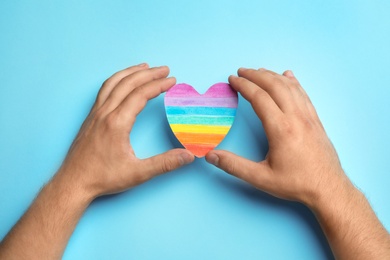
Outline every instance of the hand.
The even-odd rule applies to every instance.
[[[148,180],[159,174],[170,171],[193,161],[194,157],[190,152],[184,149],[175,149],[147,159],[137,159],[130,144],[129,135],[137,116],[145,106],[147,101],[166,91],[176,83],[175,78],[167,78],[170,69],[166,66],[149,69],[147,63],[125,69],[115,74],[104,82],[91,111],[81,128],[69,151],[67,156],[56,177],[61,177],[69,179],[86,193],[92,197],[119,192],[135,186]]]
[[[254,110],[261,120],[269,142],[269,150],[265,160],[258,162],[251,161],[226,151],[210,151],[206,156],[206,160],[229,173],[238,177],[250,183],[256,187],[277,197],[301,202],[305,204],[313,211],[327,238],[336,259],[390,259],[390,236],[377,217],[362,193],[354,187],[342,170],[337,154],[326,133],[310,100],[291,71],[287,71],[280,75],[264,69],[255,70],[251,69],[241,69],[237,72],[239,77],[232,76],[228,79],[232,87],[242,94],[251,104]]]
[[[184,149],[175,149],[153,157],[141,160],[136,157],[130,144],[129,135],[136,118],[148,101],[173,86],[176,82],[175,78],[166,78],[169,73],[168,67],[149,68],[145,63],[116,73],[104,83],[90,112],[82,126],[68,153],[66,158],[56,175],[41,191],[30,207],[14,227],[0,243],[0,259],[61,259],[67,243],[77,223],[85,210],[93,199],[100,195],[119,192],[132,187],[148,180],[159,174],[175,169],[194,160],[194,156],[188,151]]]
[[[243,97],[249,101],[262,122],[269,142],[269,151],[265,159],[260,162],[253,162],[226,151],[210,151],[206,156],[207,161],[214,164],[227,172],[248,182],[260,189],[277,197],[285,199],[299,201],[312,206],[318,198],[326,193],[331,192],[333,188],[342,184],[350,184],[342,169],[336,152],[327,135],[309,98],[291,71],[286,71],[282,76],[266,69],[239,69],[238,76],[229,76],[229,82],[234,89],[241,93]]]

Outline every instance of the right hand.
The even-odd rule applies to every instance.
[[[269,150],[265,160],[258,162],[251,161],[227,151],[219,150],[212,150],[206,156],[206,160],[227,172],[250,183],[257,188],[277,197],[301,202],[309,206],[313,206],[319,198],[331,193],[336,188],[352,186],[342,169],[338,156],[323,127],[312,103],[300,84],[291,71],[286,71],[281,75],[265,69],[238,69],[238,77],[230,75],[229,80],[232,87],[251,103],[254,110],[261,120],[269,142]]]

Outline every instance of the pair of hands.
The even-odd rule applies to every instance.
[[[239,69],[238,76],[230,76],[229,81],[232,87],[251,103],[253,108],[261,120],[269,142],[269,151],[264,161],[256,162],[250,161],[227,151],[217,150],[210,151],[206,156],[207,161],[228,172],[277,197],[302,202],[311,208],[323,230],[337,259],[390,259],[390,236],[378,219],[363,194],[358,191],[347,178],[342,169],[337,155],[308,97],[290,70],[280,75],[264,69]],[[177,82],[174,78],[167,78],[169,71],[168,67],[149,68],[147,64],[141,64],[116,73],[103,84],[95,103],[70,149],[66,158],[60,169],[51,182],[44,187],[28,210],[0,244],[0,259],[60,259],[68,241],[78,221],[89,204],[94,198],[101,195],[120,192],[146,181],[159,174],[173,170],[194,160],[194,156],[186,149],[175,149],[147,159],[137,159],[130,144],[129,135],[137,116],[149,100],[167,90]]]
[[[227,172],[250,183],[254,186],[277,197],[301,202],[312,206],[334,184],[345,178],[335,150],[330,142],[309,98],[291,71],[287,71],[281,75],[265,69],[253,70],[255,69],[238,69],[238,76],[229,76],[229,82],[233,88],[249,101],[262,122],[269,142],[269,151],[264,161],[256,162],[245,159],[227,151],[217,150],[210,151],[206,156],[206,160]],[[71,147],[58,175],[68,179],[78,187],[81,191],[92,199],[105,194],[117,193],[142,183],[160,174],[165,173],[190,163],[194,160],[194,156],[186,149],[176,149],[145,159],[138,159],[135,155],[130,143],[129,136],[137,115],[142,111],[148,101],[171,88],[176,82],[176,78],[167,78],[170,70],[166,66],[151,68],[145,63],[118,72],[105,81],[90,112]]]

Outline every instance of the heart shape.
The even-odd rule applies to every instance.
[[[205,156],[209,151],[213,149],[222,141],[229,131],[233,123],[235,116],[238,103],[238,96],[236,91],[232,89],[230,85],[226,83],[217,83],[210,87],[205,94],[200,95],[192,86],[182,83],[174,86],[168,90],[165,96],[164,101],[168,121],[174,134],[184,147],[190,151],[198,158]]]

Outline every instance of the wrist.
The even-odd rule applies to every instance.
[[[77,204],[83,205],[86,207],[96,198],[95,194],[84,186],[82,182],[79,178],[76,178],[77,174],[68,172],[64,169],[60,169],[48,184],[47,188],[55,189],[61,194],[67,197],[67,199]]]
[[[319,213],[325,209],[332,208],[336,208],[337,204],[343,204],[347,203],[346,201],[355,196],[356,193],[360,193],[348,178],[342,170],[341,170],[329,175],[333,177],[330,179],[323,180],[323,183],[318,185],[311,193],[311,195],[302,202],[307,206],[314,212],[318,212]]]

